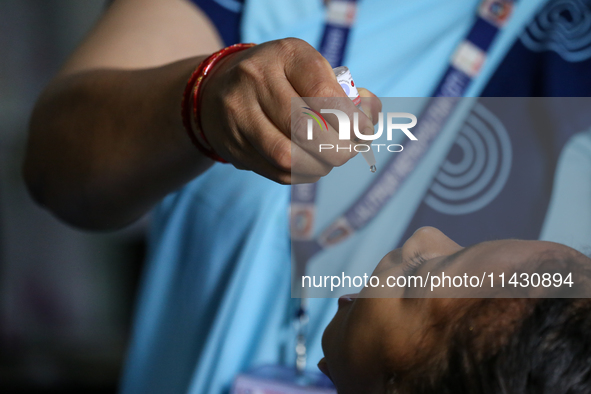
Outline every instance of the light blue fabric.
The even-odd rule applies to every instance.
[[[578,250],[590,256],[591,231],[591,130],[574,135],[569,141],[561,153],[557,167],[551,201],[541,234],[539,239],[562,243]]]
[[[285,361],[286,345],[289,341],[290,263],[287,216],[289,188],[275,184],[253,173],[237,170],[228,165],[217,164],[204,174],[164,200],[155,211],[150,243],[149,260],[142,286],[134,331],[122,385],[122,393],[168,393],[217,394],[227,392],[236,373],[255,365]],[[478,0],[362,0],[346,57],[358,85],[367,87],[379,96],[422,97],[429,95],[443,72],[454,49],[473,21]],[[438,140],[429,155],[386,208],[386,212],[347,243],[334,248],[311,263],[311,271],[322,265],[322,259],[367,262],[361,269],[373,266],[398,241],[438,166],[455,136],[451,127]],[[243,41],[257,43],[290,36],[302,38],[314,45],[319,42],[323,23],[323,12],[320,0],[248,0],[245,6],[243,22]],[[516,14],[497,41],[481,77],[469,91],[476,96],[521,29],[541,2],[524,0],[517,9]],[[320,341],[324,329],[336,311],[336,299],[312,299],[310,303],[310,368],[322,357]],[[318,227],[335,217],[356,195],[334,197],[322,191],[332,190],[320,183]],[[334,170],[324,182],[369,182],[367,168],[358,156],[344,167]],[[357,256],[355,245],[358,241],[373,246],[373,255]],[[463,119],[459,111],[457,121]]]

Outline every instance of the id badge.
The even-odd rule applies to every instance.
[[[247,373],[238,375],[234,382],[231,394],[337,394],[332,382],[324,375],[319,372],[312,371],[308,371],[303,375],[297,375],[295,369],[287,367],[270,365],[256,368]]]

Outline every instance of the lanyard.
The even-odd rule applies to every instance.
[[[417,140],[404,146],[405,155],[393,155],[378,173],[368,187],[349,208],[315,237],[313,233],[317,184],[293,185],[291,191],[290,216],[290,230],[293,254],[296,264],[294,278],[300,278],[304,274],[309,260],[318,253],[343,241],[369,224],[395,194],[427,152],[451,115],[473,80],[478,76],[492,43],[510,16],[515,0],[483,0],[479,6],[477,18],[465,39],[458,45],[447,69],[428,102],[413,130]],[[330,62],[332,67],[340,66],[344,58],[347,41],[352,27],[357,6],[357,0],[332,0],[328,5],[324,31],[320,46],[320,53]],[[305,340],[306,306],[303,293],[296,317],[299,326],[298,343]],[[298,370],[300,367],[300,355],[298,351]]]

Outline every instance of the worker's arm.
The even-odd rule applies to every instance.
[[[208,18],[187,0],[116,0],[46,89],[38,101],[31,119],[29,144],[24,169],[25,179],[35,199],[67,222],[84,228],[107,229],[120,227],[137,219],[164,196],[204,172],[214,162],[200,154],[191,143],[183,128],[180,113],[180,101],[187,79],[201,60],[222,46],[219,36]],[[311,46],[299,40],[288,39],[265,44],[225,57],[205,80],[201,95],[203,104],[200,116],[205,134],[216,152],[238,168],[251,170],[280,183],[314,181],[352,156],[345,152],[319,159],[299,149],[303,172],[297,180],[291,173],[293,151],[289,137],[291,96],[344,96],[327,63]]]
[[[160,198],[205,170],[213,163],[199,154],[184,134],[180,116],[180,99],[188,76],[203,57],[223,46],[215,30],[205,15],[185,0],[116,0],[46,89],[38,101],[31,119],[29,143],[24,169],[25,178],[33,197],[63,219],[77,226],[100,229],[121,227],[139,217]]]

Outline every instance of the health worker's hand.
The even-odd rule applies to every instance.
[[[290,184],[314,182],[326,175],[335,167],[343,165],[356,154],[355,149],[335,149],[319,151],[319,143],[342,147],[360,141],[351,133],[355,142],[338,140],[338,121],[335,115],[325,115],[329,132],[315,133],[313,141],[306,138],[307,120],[311,118],[302,112],[305,106],[319,112],[323,108],[339,109],[348,114],[353,121],[352,114],[358,110],[339,85],[329,63],[314,48],[304,41],[292,37],[262,44],[228,56],[220,61],[204,81],[200,95],[201,105],[200,116],[204,134],[216,153],[239,169],[251,170],[280,184]],[[372,92],[359,88],[360,96],[368,98],[363,100],[363,111],[377,121],[381,103]],[[373,121],[362,113],[359,117],[359,131],[364,134],[374,134]]]

